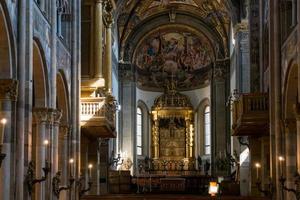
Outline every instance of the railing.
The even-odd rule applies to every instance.
[[[255,126],[260,124],[265,125],[264,123],[268,121],[268,117],[269,105],[268,95],[265,93],[250,93],[248,94],[241,94],[239,98],[238,99],[234,101],[232,111],[233,128],[234,130],[240,126],[247,124],[248,127],[250,124]]]
[[[114,104],[110,102],[109,102],[107,97],[93,97],[91,98],[81,98],[81,120],[83,121],[87,121],[91,119],[104,118],[109,122],[109,123],[114,124],[115,120],[115,115],[116,109]]]

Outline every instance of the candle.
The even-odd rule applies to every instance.
[[[5,126],[7,122],[7,121],[4,117],[1,121],[2,126],[2,130],[0,134],[1,134],[0,137],[0,146],[2,146],[4,142],[5,127]]]
[[[48,149],[49,141],[48,140],[44,140],[44,142],[43,142],[45,146],[45,159],[47,162],[48,154]]]
[[[91,180],[92,175],[92,171],[93,165],[91,164],[88,165],[89,173],[89,177]]]
[[[278,160],[279,158],[279,172],[282,177],[283,175],[283,165],[284,157],[283,156],[279,156]]]
[[[72,157],[69,161],[70,165],[70,172],[72,178],[74,174],[73,172],[73,168],[74,160]]]
[[[256,177],[258,181],[259,178],[259,168],[262,166],[258,163],[255,164],[256,170]]]

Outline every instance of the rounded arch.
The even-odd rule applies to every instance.
[[[65,77],[63,71],[59,71],[57,74],[57,80],[56,84],[57,92],[57,109],[61,110],[62,111],[62,115],[61,124],[68,124],[69,120],[69,104],[68,91],[66,82]]]
[[[293,119],[295,118],[294,111],[294,106],[298,101],[298,64],[297,64],[293,61],[292,60],[287,70],[286,76],[284,84],[284,97],[283,101],[284,111],[284,118],[287,119]]]
[[[122,42],[120,50],[120,56],[123,61],[132,63],[134,58],[134,51],[133,47],[137,47],[137,45],[146,34],[156,28],[170,24],[169,17],[169,12],[162,12],[150,17],[141,22],[138,26],[134,27],[130,34]],[[203,34],[207,37],[212,46],[218,46],[218,52],[214,52],[216,58],[220,59],[225,56],[226,49],[228,45],[224,44],[222,39],[216,30],[210,27],[200,18],[196,16],[189,13],[181,12],[176,13],[176,25],[188,26],[192,29],[197,30]]]
[[[15,52],[14,43],[13,31],[12,30],[10,21],[5,2],[1,2],[0,5],[0,71],[1,71],[0,75],[0,79],[4,79],[17,77],[16,76],[16,68],[13,66],[16,66]]]
[[[49,91],[48,76],[44,53],[38,40],[34,40],[33,45],[33,107],[47,107],[48,103]]]

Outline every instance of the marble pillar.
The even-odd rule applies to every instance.
[[[13,150],[13,142],[15,139],[15,125],[14,127],[15,122],[14,120],[15,118],[17,94],[18,82],[12,79],[0,79],[0,120],[4,118],[8,121],[6,122],[4,129],[4,139],[3,144],[0,148],[1,153],[6,155],[5,159],[2,161],[2,165],[0,169],[0,200],[13,199],[14,192],[13,188],[14,184],[13,180],[14,174],[13,167],[14,169],[14,163],[15,153]],[[2,123],[1,127],[0,131],[2,131]]]
[[[94,60],[95,78],[99,79],[102,78],[103,78],[102,64],[103,60],[102,58],[103,50],[103,41],[102,43],[103,37],[103,9],[102,4],[103,4],[102,0],[97,0],[96,2],[95,0],[95,5],[94,9],[95,15],[95,22],[94,41]]]
[[[36,159],[33,161],[35,164],[35,178],[39,179],[44,176],[44,174],[42,168],[45,167],[46,160],[50,162],[50,161],[47,157],[47,152],[49,151],[48,146],[44,146],[44,142],[46,139],[49,141],[47,137],[46,136],[46,125],[48,118],[48,108],[34,108],[33,111],[34,120],[35,124],[35,133],[33,134],[35,142],[32,142],[35,144],[34,148],[35,152],[32,152],[36,155],[32,156]],[[46,187],[45,182],[41,182],[43,183],[37,184],[35,186],[35,198],[38,199],[45,199],[46,197]]]

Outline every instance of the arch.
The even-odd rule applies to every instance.
[[[56,84],[57,92],[57,109],[62,110],[62,115],[61,124],[65,124],[64,125],[68,124],[69,120],[69,104],[68,91],[65,77],[63,71],[59,71],[59,73],[57,73],[57,80]]]
[[[44,52],[43,52],[39,42],[37,41],[39,40],[34,40],[33,45],[33,107],[47,107],[48,103],[49,91],[49,87],[47,75],[47,69],[45,61]]]
[[[169,12],[162,12],[154,16],[149,17],[133,29],[125,40],[121,42],[120,55],[124,61],[133,63],[132,62],[134,58],[134,50],[136,50],[131,47],[137,47],[137,45],[141,40],[148,32],[158,28],[169,24]],[[201,33],[207,37],[212,46],[218,46],[219,52],[214,52],[215,58],[219,58],[225,57],[226,48],[228,47],[224,44],[222,39],[220,35],[218,34],[216,30],[212,29],[200,18],[194,15],[190,15],[189,13],[184,13],[178,12],[176,16],[176,25],[188,27],[197,31]]]
[[[13,33],[11,29],[11,25],[9,19],[9,15],[8,15],[6,10],[5,3],[0,3],[0,71],[1,71],[0,75],[0,79],[4,79],[11,78],[15,77],[16,72],[15,74],[16,69],[12,66],[17,66],[15,65],[14,52],[15,52],[13,40]]]
[[[295,119],[293,104],[294,106],[298,101],[298,65],[291,61],[291,62],[287,70],[284,86],[284,97],[283,101],[284,111],[284,118],[287,119]]]

